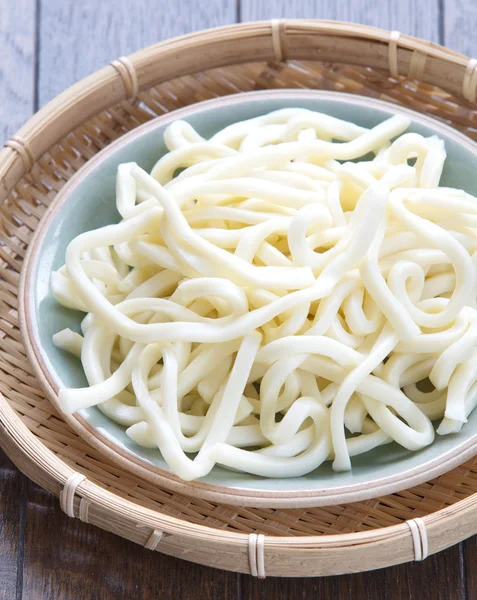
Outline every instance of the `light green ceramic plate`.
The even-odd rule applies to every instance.
[[[50,274],[63,264],[67,245],[77,234],[120,220],[115,205],[115,180],[117,167],[120,163],[134,161],[148,171],[165,151],[162,134],[167,125],[178,118],[186,119],[206,138],[229,124],[285,107],[301,107],[320,111],[370,128],[397,112],[407,114],[413,121],[410,130],[428,136],[436,133],[445,140],[448,155],[441,185],[462,188],[477,195],[477,146],[463,135],[440,123],[416,113],[377,100],[332,92],[286,90],[282,91],[246,93],[200,103],[153,120],[129,133],[90,160],[61,191],[39,227],[24,265],[20,295],[22,330],[29,355],[44,389],[56,407],[58,386],[83,386],[87,384],[80,361],[52,345],[52,334],[66,327],[78,330],[82,314],[61,307],[50,293]],[[443,437],[438,436],[431,446],[418,452],[410,452],[395,444],[386,445],[352,459],[353,471],[346,473],[334,473],[329,462],[306,476],[289,479],[267,479],[215,467],[208,476],[197,482],[184,482],[170,473],[159,451],[141,448],[126,436],[124,428],[111,421],[95,407],[74,415],[65,417],[78,433],[107,456],[148,480],[176,491],[230,504],[296,507],[326,505],[356,501],[391,493],[424,482],[457,466],[477,452],[477,410],[459,434]]]

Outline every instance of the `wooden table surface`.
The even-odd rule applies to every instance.
[[[248,576],[215,570],[151,552],[132,543],[64,515],[59,508],[58,500],[25,478],[0,450],[0,600],[110,600],[159,598],[163,600],[188,600],[309,599],[398,600],[477,600],[477,536],[424,561],[357,575],[325,578],[256,580]],[[16,131],[32,113],[74,82],[118,57],[158,41],[200,29],[238,22],[280,17],[322,18],[356,22],[392,29],[441,43],[472,56],[477,25],[477,2],[472,0],[274,0],[68,0],[0,0],[0,138],[5,139]]]

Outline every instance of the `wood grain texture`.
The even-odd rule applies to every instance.
[[[34,91],[35,69],[34,55],[35,43],[35,0],[16,0],[12,2],[1,0],[0,5],[0,135],[1,143],[21,126],[33,112],[34,106]]]
[[[435,555],[428,557],[425,561],[404,564],[383,570],[385,577],[386,600],[466,600],[465,593],[465,576],[461,559],[461,545],[459,544]]]
[[[442,22],[443,28],[443,44],[448,46],[453,49],[472,57],[477,56],[477,46],[475,37],[475,33],[477,25],[477,4],[475,1],[461,0],[443,0],[443,15]]]
[[[262,581],[243,575],[241,589],[243,600],[287,600],[291,599],[302,600],[320,599],[359,600],[387,600],[388,596],[385,585],[386,581],[385,576],[386,570],[381,570],[368,573],[335,577],[300,579],[289,579],[269,578]]]
[[[476,567],[477,561],[477,536],[473,536],[464,542],[462,544],[464,550],[463,555],[463,562],[465,593],[465,600],[477,600],[477,571]]]
[[[0,449],[0,599],[21,599],[21,574],[23,559],[23,491],[27,480],[15,467]]]
[[[377,3],[373,0],[353,0],[349,1],[323,0],[279,0],[275,1],[265,0],[241,0],[241,7],[240,16],[242,21],[250,21],[275,18],[306,18],[327,19],[359,23],[398,31],[437,42],[439,38],[439,7],[438,0],[423,0],[419,2],[412,0],[383,0]],[[465,0],[459,0],[463,4]]]
[[[205,3],[192,0],[179,0],[172,2],[165,0],[135,0],[133,9],[130,0],[83,0],[79,2],[60,0],[41,0],[39,16],[39,102],[41,106],[75,82],[107,64],[112,60],[162,40],[197,30],[228,24],[235,22],[236,10],[235,0],[209,0]]]

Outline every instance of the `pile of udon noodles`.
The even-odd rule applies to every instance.
[[[266,477],[291,477],[309,473],[329,459],[337,471],[351,469],[351,457],[393,441],[413,452],[432,443],[436,433],[430,421],[440,419],[437,434],[458,432],[477,403],[477,323],[476,300],[477,201],[463,190],[438,187],[446,155],[443,140],[406,132],[410,120],[398,114],[370,129],[304,109],[285,109],[231,125],[205,141],[186,121],[175,121],[163,134],[168,151],[149,174],[134,163],[119,165],[117,177],[117,206],[122,222],[79,235],[67,248],[65,266],[52,275],[52,291],[62,305],[87,313],[79,334],[67,329],[54,335],[54,344],[79,356],[90,387],[60,390],[59,403],[67,414],[95,405],[107,416],[127,428],[127,434],[141,446],[158,448],[172,471],[186,481],[207,475],[215,464]]]

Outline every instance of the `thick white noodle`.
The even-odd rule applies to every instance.
[[[170,469],[186,481],[206,476],[216,464],[264,477],[291,477],[307,474],[329,459],[335,470],[350,470],[353,457],[393,441],[413,452],[430,444],[436,435],[431,421],[441,420],[437,434],[458,432],[477,403],[477,200],[462,190],[438,187],[446,156],[443,140],[406,132],[410,120],[398,115],[369,129],[323,114],[293,107],[234,124],[205,140],[188,122],[178,121],[168,127],[163,137],[169,152],[159,159],[149,175],[134,162],[118,166],[115,201],[122,221],[78,236],[67,247],[65,266],[52,274],[51,289],[60,304],[86,314],[79,333],[68,328],[53,335],[54,345],[80,358],[89,386],[83,389],[60,389],[59,403],[68,414],[94,405],[123,427],[136,444],[160,450]]]

